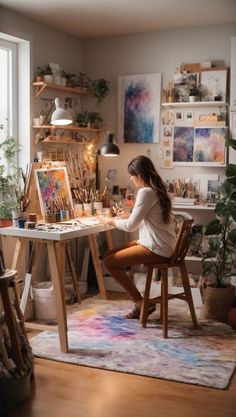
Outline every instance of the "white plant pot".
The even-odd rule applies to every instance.
[[[54,78],[53,75],[44,75],[44,82],[47,83],[53,83],[54,82]]]

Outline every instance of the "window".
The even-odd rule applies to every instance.
[[[18,115],[17,106],[17,44],[15,43],[0,39],[0,92],[1,90],[0,99],[0,123],[1,127],[0,132],[0,141],[2,142],[8,136],[13,136],[17,139],[17,113]],[[0,153],[1,161],[1,165],[4,165],[4,160],[2,155]]]

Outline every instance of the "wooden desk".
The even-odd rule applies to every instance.
[[[107,239],[109,248],[112,248],[112,241],[110,231],[115,227],[100,223],[94,219],[89,220],[85,218],[76,224],[70,225],[65,225],[55,224],[52,229],[42,230],[34,229],[30,230],[13,227],[0,228],[0,235],[5,236],[9,236],[17,238],[12,265],[12,269],[17,269],[19,261],[25,252],[25,248],[29,240],[37,244],[41,242],[46,244],[52,281],[55,293],[57,314],[57,318],[58,326],[52,326],[37,324],[31,325],[31,327],[44,330],[58,331],[60,341],[61,351],[68,352],[67,322],[65,297],[64,276],[66,249],[66,244],[72,239],[87,236],[89,243],[99,288],[99,291],[102,298],[107,298],[106,290],[102,273],[100,266],[98,246],[96,236],[99,232],[105,232]]]

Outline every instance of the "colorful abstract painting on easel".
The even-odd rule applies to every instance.
[[[69,218],[73,218],[73,204],[69,182],[66,167],[59,167],[61,168],[45,169],[35,169],[35,176],[38,192],[42,216],[49,215],[53,215],[60,212],[65,211],[69,212]]]

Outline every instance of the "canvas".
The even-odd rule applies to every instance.
[[[143,75],[136,75],[122,76],[118,78],[118,140],[127,143],[150,143],[159,142],[160,107],[161,93],[161,74],[145,74]]]
[[[61,168],[43,169],[35,169],[35,177],[39,198],[41,211],[42,215],[55,213],[57,211],[61,209],[67,209],[72,215],[73,211],[73,204],[69,182],[66,167],[59,167]]]
[[[133,304],[129,301],[111,301],[95,299],[87,299],[74,308],[68,319],[69,353],[62,353],[59,346],[58,333],[44,332],[31,339],[31,345],[35,356],[75,364],[105,369],[194,384],[223,389],[227,387],[235,368],[236,358],[236,335],[230,327],[222,323],[201,321],[197,329],[193,329],[191,319],[185,302],[178,300],[170,301],[169,339],[163,339],[162,327],[155,312],[150,318],[147,328],[143,328],[138,320],[130,320],[124,319],[124,315],[128,313]],[[180,310],[177,305],[181,305]]]

